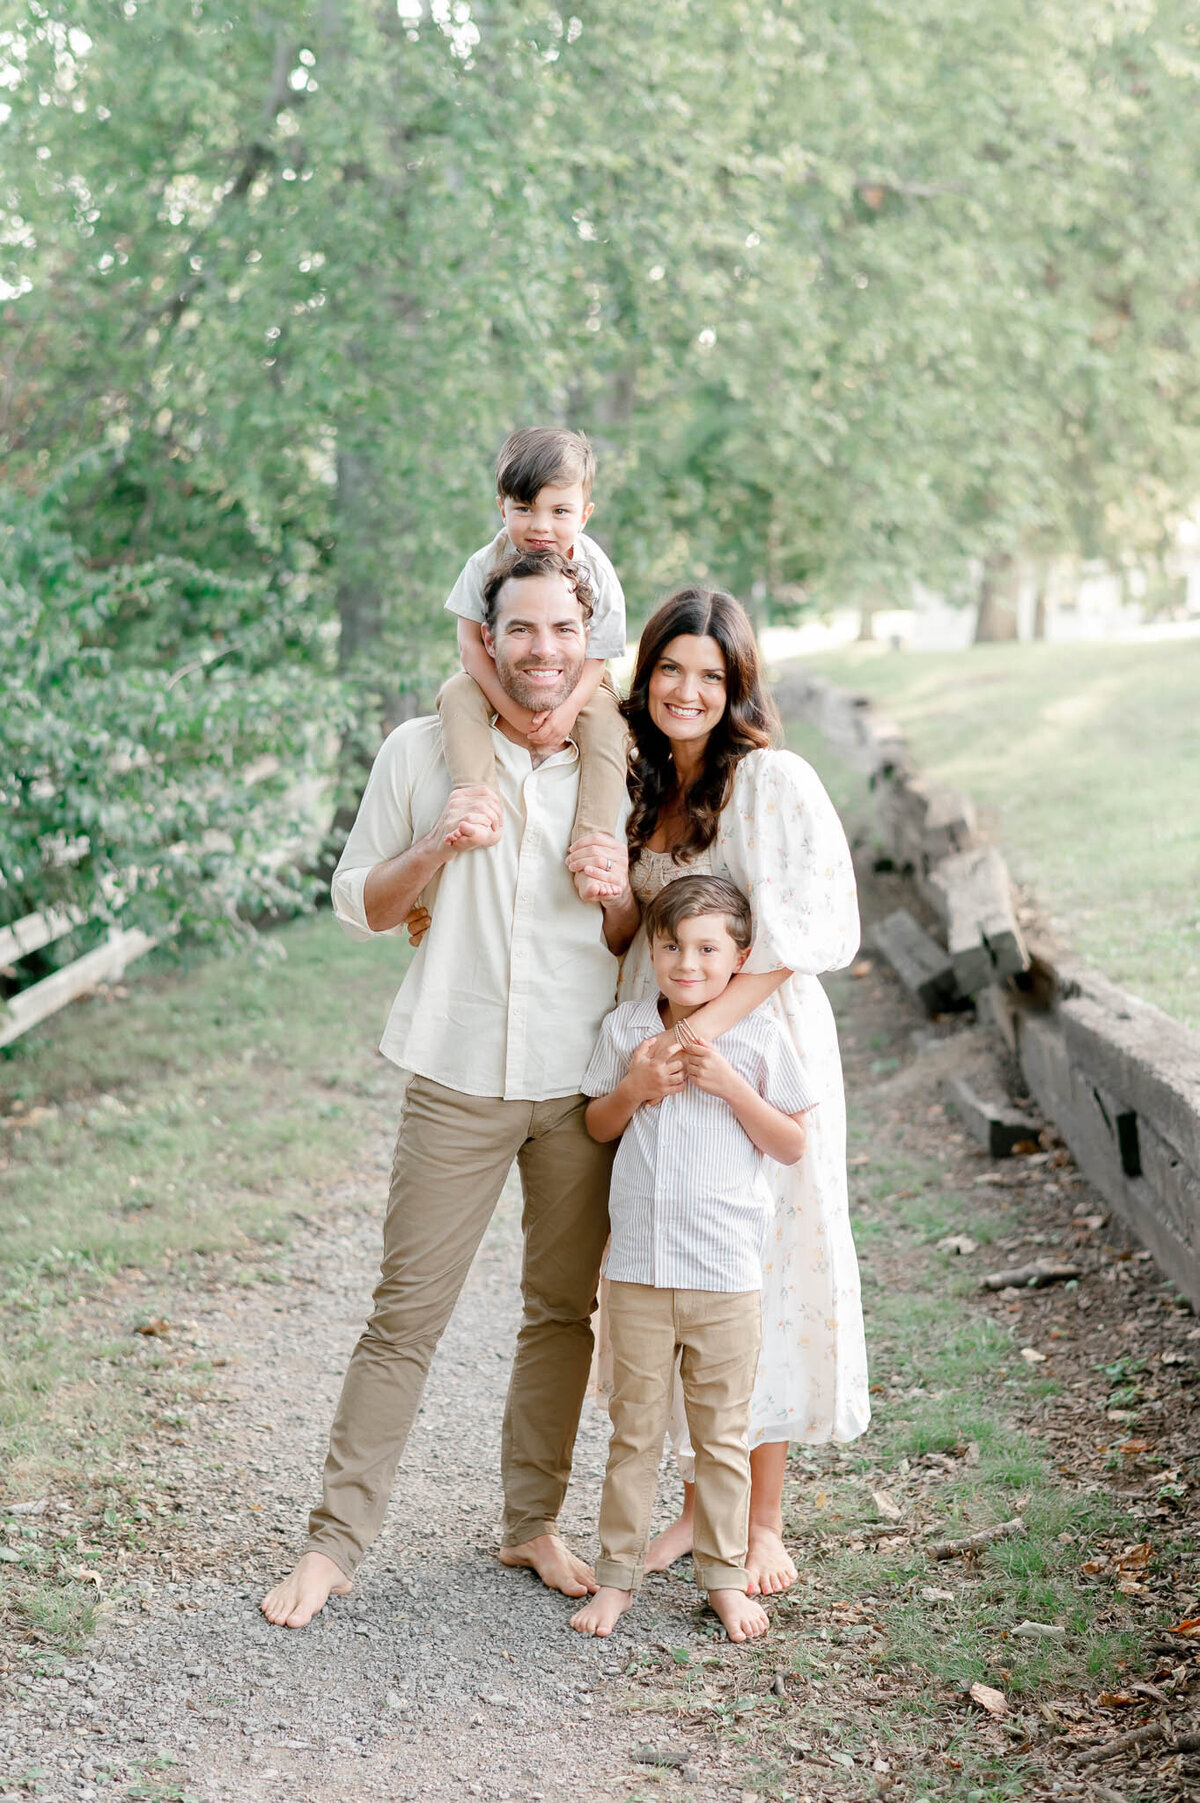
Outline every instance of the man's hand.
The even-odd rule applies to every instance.
[[[658,1105],[666,1096],[681,1091],[685,1081],[684,1068],[679,1054],[670,1060],[656,1058],[653,1053],[654,1040],[646,1040],[635,1049],[624,1082],[631,1099],[635,1099],[638,1106],[645,1104]]]
[[[483,848],[497,843],[500,839],[503,820],[502,806],[498,796],[488,787],[480,785],[458,787],[452,790],[432,835],[442,846],[455,852]]]
[[[556,749],[570,737],[580,710],[578,704],[573,705],[570,696],[555,709],[532,714],[524,733],[529,742],[540,749]]]
[[[568,850],[566,863],[574,878],[577,891],[584,901],[604,903],[624,896],[629,888],[628,865],[628,848],[626,842],[609,834],[598,832],[576,841]]]

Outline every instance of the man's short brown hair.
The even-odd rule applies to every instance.
[[[511,552],[491,569],[483,584],[484,623],[490,631],[494,628],[500,593],[509,581],[544,576],[559,575],[569,584],[581,606],[585,628],[591,620],[594,604],[594,597],[586,568],[582,564],[566,558],[553,549]]]
[[[665,885],[650,902],[643,917],[648,942],[653,946],[656,939],[674,937],[683,921],[706,915],[722,915],[733,942],[743,951],[750,946],[752,935],[752,917],[749,901],[738,887],[722,877],[701,874],[681,877]]]
[[[562,428],[535,427],[516,430],[508,436],[499,454],[496,467],[497,492],[502,499],[510,498],[526,505],[532,504],[540,490],[547,486],[581,485],[585,501],[589,499],[595,475],[595,454],[583,434]]]

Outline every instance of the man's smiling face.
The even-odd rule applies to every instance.
[[[500,685],[518,705],[538,714],[556,709],[577,686],[587,654],[587,629],[580,603],[571,584],[558,573],[507,581],[497,598],[494,624],[482,628],[485,647],[494,660]]]

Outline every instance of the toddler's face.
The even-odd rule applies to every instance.
[[[722,914],[709,914],[687,918],[680,922],[673,936],[660,935],[655,938],[651,951],[653,969],[661,992],[678,1012],[689,1012],[720,995],[749,953],[737,945]]]
[[[518,551],[549,549],[569,557],[577,538],[593,511],[592,502],[585,500],[582,484],[575,483],[558,486],[548,485],[540,490],[532,502],[521,502],[510,496],[497,497],[509,538]]]

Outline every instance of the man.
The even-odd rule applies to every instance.
[[[616,961],[638,924],[623,842],[601,835],[568,848],[578,789],[578,757],[573,745],[534,746],[518,725],[498,717],[493,729],[500,791],[451,789],[435,718],[406,722],[389,736],[378,756],[333,882],[334,911],[355,936],[398,931],[422,891],[434,896],[431,926],[394,1002],[380,1049],[410,1074],[398,1135],[373,1314],[353,1353],[331,1434],[321,1502],[310,1518],[308,1547],[293,1572],[262,1601],[263,1612],[275,1624],[302,1628],[333,1594],[346,1594],[362,1556],[378,1533],[431,1361],[512,1163],[517,1158],[524,1191],[524,1307],[503,1424],[503,1563],[534,1569],[548,1586],[574,1597],[595,1590],[593,1575],[556,1534],[593,1347],[590,1319],[605,1238],[611,1150],[589,1139],[579,1086],[602,1019],[612,1006]],[[515,554],[485,584],[484,642],[501,684],[534,725],[572,692],[585,665],[590,598],[585,574],[554,551]],[[573,870],[601,891],[599,909],[576,894]]]

